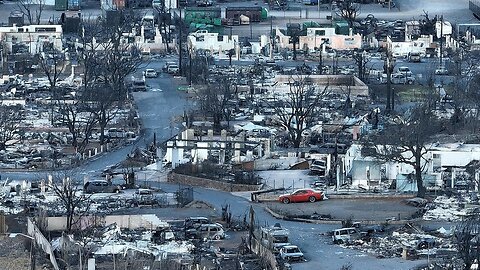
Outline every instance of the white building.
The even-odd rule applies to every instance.
[[[398,41],[392,41],[390,37],[387,37],[387,45],[391,51],[393,56],[398,57],[407,57],[411,53],[418,53],[423,56],[425,56],[427,52],[427,48],[431,48],[433,41],[433,36],[422,36],[414,40],[402,41],[396,42]]]
[[[188,45],[190,49],[197,50],[208,50],[213,53],[215,52],[222,53],[232,49],[238,50],[239,41],[238,43],[239,38],[238,35],[221,35],[217,33],[210,33],[205,30],[200,30],[193,33],[189,34],[188,39]]]
[[[0,43],[3,43],[7,53],[12,53],[12,49],[17,45],[26,45],[26,46],[31,54],[36,54],[42,52],[48,45],[60,51],[63,49],[62,42],[62,37],[63,33],[61,25],[29,25],[27,26],[20,26],[0,27]]]
[[[319,27],[317,28],[308,28],[305,36],[299,36],[298,48],[303,49],[307,48],[311,51],[315,48],[323,47],[322,49],[329,47],[336,50],[345,50],[358,49],[362,47],[362,36],[359,34],[353,34],[351,30],[348,35],[335,34],[335,28],[331,27]],[[287,48],[292,49],[293,45],[290,41],[290,36],[284,34],[277,28],[276,33],[277,45],[281,48]]]
[[[480,161],[480,144],[473,144],[454,143],[450,144],[434,144],[429,147],[423,162],[424,166],[423,175],[431,180],[429,184],[431,188],[438,187],[454,187],[458,176],[462,175],[469,164],[475,161]],[[407,164],[392,162],[382,162],[370,157],[361,155],[362,146],[353,144],[347,151],[343,160],[343,170],[347,177],[351,178],[352,182],[352,186],[372,186],[384,181],[386,182],[400,179],[402,175],[414,174],[414,168]],[[475,172],[475,178],[479,180],[479,172]]]

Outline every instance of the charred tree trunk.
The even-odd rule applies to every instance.
[[[415,178],[417,185],[417,197],[422,198],[424,198],[425,197],[426,189],[423,182],[422,173],[422,167],[420,163],[421,161],[421,153],[420,156],[416,155],[415,158],[416,158],[415,167]]]

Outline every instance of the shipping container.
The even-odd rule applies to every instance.
[[[185,11],[184,21],[188,24],[193,23],[209,23],[213,24],[213,20],[217,18],[221,18],[221,9],[219,8],[207,8],[198,7],[194,8],[187,8]]]
[[[262,8],[261,15],[261,19],[264,20],[268,19],[268,10],[266,8]]]
[[[335,22],[334,23],[335,29],[335,33],[339,35],[349,35],[350,29],[349,25],[347,21],[337,21]]]

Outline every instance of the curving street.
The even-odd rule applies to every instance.
[[[221,205],[230,204],[233,217],[241,217],[248,213],[250,206],[254,207],[256,222],[261,225],[272,225],[277,222],[290,230],[291,242],[299,246],[305,254],[307,262],[294,264],[293,269],[298,270],[309,269],[339,269],[344,265],[351,263],[355,269],[409,269],[426,262],[422,261],[410,261],[399,258],[389,259],[376,259],[371,255],[333,245],[330,237],[323,234],[338,227],[338,225],[314,224],[277,220],[264,210],[261,205],[250,202],[244,198],[230,193],[195,187],[194,192],[195,199],[205,201],[213,205],[220,216]],[[184,93],[176,89],[178,79],[174,78],[167,74],[161,73],[159,77],[154,79],[147,79],[148,91],[133,93],[134,98],[143,127],[142,133],[135,143],[107,153],[84,164],[76,169],[73,173],[95,177],[102,170],[121,161],[137,146],[143,146],[152,142],[154,133],[156,133],[158,142],[165,140],[178,132],[179,128],[177,124],[172,124],[173,117],[181,115],[189,105]],[[14,179],[38,179],[49,172],[1,172],[3,179],[7,177]],[[167,215],[175,216],[175,208],[158,208],[156,209],[142,209],[138,211],[156,214],[160,217]],[[166,191],[175,192],[179,186],[160,182],[151,182],[152,186],[161,188]],[[154,60],[145,66],[161,69],[165,61],[170,59]]]

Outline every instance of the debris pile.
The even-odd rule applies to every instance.
[[[465,203],[468,203],[468,201],[462,201],[458,198],[454,197],[438,196],[434,201],[426,206],[427,210],[423,217],[424,220],[437,220],[452,221],[456,221],[460,219],[468,214],[468,210],[465,206]]]
[[[402,257],[406,259],[414,259],[425,258],[428,256],[435,256],[447,253],[455,252],[454,244],[451,240],[450,236],[450,232],[441,227],[438,231],[426,232],[410,224],[406,225],[393,231],[383,233],[365,234],[362,238],[343,243],[342,246],[357,249],[367,253],[373,254],[378,258],[383,258]]]

